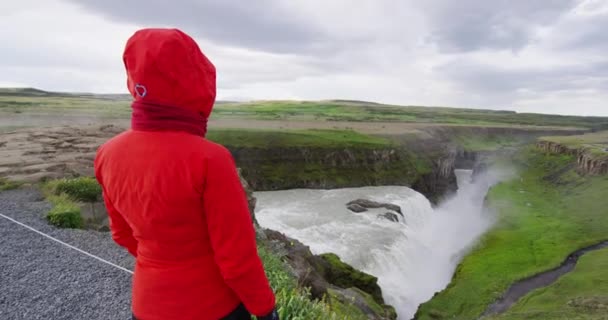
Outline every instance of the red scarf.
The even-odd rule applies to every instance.
[[[132,106],[133,111],[131,121],[132,125],[132,129],[142,131],[181,131],[204,137],[207,130],[207,118],[196,112],[181,108],[154,104],[147,102],[133,101]]]

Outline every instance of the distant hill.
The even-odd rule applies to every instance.
[[[270,120],[364,122],[395,122],[487,126],[504,125],[551,126],[585,128],[596,130],[608,130],[608,117],[590,117],[521,113],[503,110],[489,110],[465,108],[391,105],[365,101],[337,99],[318,101],[273,100],[240,102],[217,101],[214,111],[214,118],[232,118],[258,120]],[[0,112],[18,114],[39,113],[55,113],[59,112],[75,114],[81,113],[89,115],[93,113],[110,115],[115,117],[122,116],[126,118],[131,115],[129,105],[132,98],[129,94],[104,94],[53,92],[32,88],[0,88]]]
[[[7,96],[30,97],[77,97],[98,99],[115,100],[130,100],[131,96],[128,94],[104,94],[82,93],[56,92],[46,91],[34,88],[0,88],[0,96]]]

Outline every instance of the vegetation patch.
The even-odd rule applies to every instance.
[[[11,181],[7,179],[3,178],[0,178],[0,191],[4,191],[11,190],[19,188],[21,184],[17,182]]]
[[[277,310],[281,319],[312,319],[316,320],[335,319],[347,319],[346,314],[342,316],[331,311],[328,305],[322,301],[313,301],[308,290],[303,288],[298,287],[296,281],[288,271],[286,266],[282,260],[277,256],[273,254],[262,245],[258,245],[258,251],[264,266],[268,278],[277,300]]]
[[[355,269],[351,266],[341,261],[341,259],[336,255],[332,253],[327,253],[319,256],[329,265],[325,269],[325,274],[329,282],[343,288],[350,288],[355,287],[365,292],[370,292],[373,300],[375,300],[375,304],[384,303],[381,290],[377,283],[377,278],[373,276]]]
[[[256,101],[244,103],[224,103],[216,105],[214,112],[214,117],[223,117],[246,118],[269,120],[318,120],[341,121],[386,121],[457,124],[470,125],[517,125],[550,126],[584,127],[589,128],[608,128],[608,118],[549,115],[539,114],[518,113],[511,111],[502,111],[454,108],[385,105],[376,103],[352,101]]]
[[[355,147],[372,148],[385,147],[391,144],[388,140],[383,138],[361,134],[353,131],[337,130],[295,130],[291,131],[267,130],[257,130],[228,129],[224,130],[212,130],[208,133],[207,138],[223,145],[234,147],[276,148],[287,147],[307,147],[324,148],[347,147]]]
[[[60,228],[82,228],[84,224],[81,213],[80,205],[72,199],[66,194],[62,194],[58,196],[54,195],[47,198],[47,200],[54,206],[48,213],[46,217],[49,223]]]
[[[390,105],[361,101],[330,100],[326,101],[258,101],[241,103],[231,102],[216,102],[212,118],[229,118],[265,120],[343,121],[437,123],[459,125],[497,126],[551,126],[608,129],[608,117],[587,117],[518,113],[511,111],[481,110],[477,109]],[[27,115],[55,117],[73,116],[112,119],[128,119],[131,114],[130,103],[132,98],[128,95],[108,95],[53,93],[30,88],[0,88],[0,115],[7,117]]]
[[[66,194],[75,201],[88,202],[97,202],[101,197],[102,190],[95,178],[89,177],[77,177],[79,178],[53,180],[47,183],[46,187],[49,192],[56,195]]]
[[[583,135],[565,136],[542,137],[541,140],[557,143],[573,149],[587,149],[589,152],[598,157],[608,157],[608,131],[600,131],[598,132],[588,133]]]
[[[42,188],[43,192],[48,200],[53,206],[46,217],[51,224],[61,228],[82,228],[86,225],[82,215],[82,209],[84,204],[92,206],[93,203],[99,201],[101,197],[101,187],[94,178],[88,177],[80,177],[78,178],[53,180],[45,183]]]
[[[606,318],[608,311],[608,286],[606,279],[608,279],[608,248],[588,253],[581,258],[572,272],[565,275],[551,286],[533,291],[522,299],[503,315],[489,318],[495,320],[552,319],[560,319],[564,320],[577,319],[601,320]]]
[[[578,249],[594,244],[606,239],[608,232],[608,199],[605,194],[608,189],[608,176],[581,177],[574,170],[575,157],[566,155],[546,154],[534,148],[529,148],[519,154],[514,160],[520,167],[520,176],[514,180],[500,184],[492,189],[488,196],[488,204],[497,210],[498,221],[494,228],[485,235],[471,253],[465,257],[457,269],[452,281],[447,288],[419,308],[417,319],[474,319],[480,316],[488,306],[503,294],[512,283],[557,266],[571,253]],[[528,319],[556,319],[550,315],[559,313],[556,304],[543,306],[539,304],[524,306],[513,309],[519,312],[528,312]],[[592,290],[561,286],[561,294],[565,297],[590,297],[598,294]],[[600,252],[583,257],[592,269],[595,264],[599,269],[604,258]],[[594,285],[608,293],[608,283],[595,281]],[[561,309],[570,308],[565,304]]]

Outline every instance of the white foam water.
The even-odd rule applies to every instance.
[[[470,170],[456,170],[459,190],[456,195],[434,209],[424,196],[407,187],[370,187],[327,190],[307,190],[303,189],[255,193],[258,200],[256,215],[259,222],[263,227],[279,231],[308,245],[315,254],[330,252],[337,254],[346,262],[359,269],[378,277],[386,302],[396,308],[400,319],[411,319],[420,304],[430,299],[434,294],[447,286],[457,265],[466,251],[492,224],[492,216],[482,210],[484,197],[490,185],[499,180],[501,175],[491,174],[476,178],[472,184]],[[399,205],[405,216],[397,223],[377,216],[389,211],[385,209],[375,209],[360,213],[355,213],[347,209],[346,203],[359,198]]]

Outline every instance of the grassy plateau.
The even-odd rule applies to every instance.
[[[497,211],[498,221],[495,227],[485,235],[471,253],[464,258],[457,270],[450,285],[419,309],[418,319],[476,319],[516,281],[556,267],[573,251],[608,239],[608,176],[581,176],[574,169],[575,157],[566,155],[544,154],[533,147],[521,152],[514,161],[520,166],[520,177],[494,187],[489,194],[487,203]],[[504,314],[494,318],[499,319],[605,319],[606,311],[601,305],[608,299],[608,268],[603,267],[608,259],[608,250],[602,250],[585,256],[575,270],[551,286],[531,292]]]
[[[243,102],[216,102],[211,119],[287,120],[292,121],[332,121],[355,122],[395,122],[464,125],[495,126],[547,126],[593,128],[608,128],[608,118],[517,113],[510,111],[499,111],[459,108],[386,105],[372,102],[339,100],[329,100],[325,101],[265,101]],[[24,115],[57,117],[68,116],[96,117],[102,119],[128,119],[130,115],[130,95],[103,95],[48,92],[30,88],[0,88],[0,114],[4,117]]]

